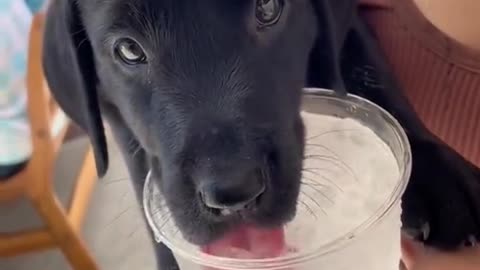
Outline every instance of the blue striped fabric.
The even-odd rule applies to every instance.
[[[43,0],[25,0],[26,3],[32,13],[36,13],[38,11],[42,8],[45,1]]]
[[[30,156],[32,150],[29,123],[27,115],[27,98],[25,78],[27,62],[28,39],[32,16],[32,11],[38,10],[42,5],[42,1],[36,0],[25,0],[26,2],[18,0],[0,0],[0,165],[9,165],[24,161]]]

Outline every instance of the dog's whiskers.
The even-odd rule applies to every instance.
[[[307,138],[306,139],[307,142],[324,136],[326,135],[338,133],[345,132],[354,132],[352,131],[362,132],[362,130],[356,129],[339,129],[337,130],[332,130],[321,133]]]
[[[337,188],[339,191],[343,192],[343,189],[337,184],[332,180],[326,176],[316,173],[313,171],[307,170],[303,170],[303,172],[306,172],[311,173],[319,177]],[[303,173],[302,178],[310,181],[312,185],[316,185],[319,186],[324,184],[320,183],[319,184],[319,179],[314,179],[309,177],[304,174]],[[324,186],[326,186],[325,184]]]
[[[310,150],[307,148],[310,147],[320,148],[326,151],[332,155],[336,158],[338,159],[339,158],[337,154],[332,150],[326,146],[316,143],[307,143],[306,146],[306,151]]]
[[[328,215],[326,211],[321,205],[321,204],[314,199],[311,195],[307,193],[302,191],[301,193],[311,201],[326,215]],[[316,217],[318,217],[313,213],[315,213],[310,207],[307,203],[301,200],[299,200],[307,209],[307,211],[312,212],[310,213]]]
[[[317,218],[318,218],[314,211],[310,208],[308,204],[301,200],[299,200],[298,203],[301,203],[308,213]],[[326,214],[325,211],[324,213]]]
[[[335,170],[331,168],[320,167],[308,168],[310,167],[305,167],[301,170],[304,172],[312,173],[312,174],[320,176],[321,175],[317,172],[323,172],[333,174],[336,172]]]
[[[323,197],[331,203],[334,204],[334,201],[329,197],[319,188],[308,184],[303,182],[302,184],[303,184],[308,187],[309,187],[315,191],[316,192],[317,192]]]
[[[344,169],[345,170],[353,177],[354,181],[358,182],[359,181],[352,168],[347,164],[339,159],[330,156],[322,155],[308,155],[303,159],[306,161],[311,160],[316,161],[314,160],[324,161],[332,164],[340,169]]]

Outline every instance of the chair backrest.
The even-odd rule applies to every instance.
[[[38,13],[33,19],[29,39],[28,62],[27,70],[28,112],[30,123],[32,137],[33,151],[32,156],[27,166],[23,171],[4,182],[0,184],[0,201],[13,199],[28,189],[40,189],[49,184],[47,182],[51,176],[56,155],[62,144],[65,135],[69,125],[69,120],[53,99],[45,79],[42,67],[42,55],[43,33],[45,18],[45,13]],[[28,185],[24,183],[28,181]]]
[[[68,119],[60,108],[56,103],[51,94],[45,79],[42,67],[42,56],[43,34],[45,19],[45,13],[39,13],[34,17],[31,28],[28,61],[27,81],[28,91],[28,101],[30,121],[32,130],[32,136],[34,148],[43,148],[46,144],[50,146],[54,154],[57,152],[62,142],[69,123]]]

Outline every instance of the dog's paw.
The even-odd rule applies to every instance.
[[[403,228],[406,233],[430,246],[445,250],[450,250],[465,246],[475,245],[480,238],[480,170],[469,163],[454,151],[439,143],[425,142],[418,143],[412,142],[413,161],[412,176],[403,199]]]

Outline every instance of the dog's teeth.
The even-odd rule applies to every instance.
[[[477,244],[477,240],[475,236],[474,235],[470,235],[466,241],[465,241],[463,246],[470,247],[475,247]]]
[[[421,229],[423,240],[424,241],[425,241],[429,238],[431,229],[429,223],[427,222],[425,223],[424,223]]]
[[[226,216],[231,215],[233,214],[232,210],[228,209],[225,209],[221,210],[221,215]]]
[[[431,228],[429,222],[424,222],[423,225],[413,228],[407,228],[403,229],[405,235],[417,241],[425,242],[429,239],[431,231]]]

